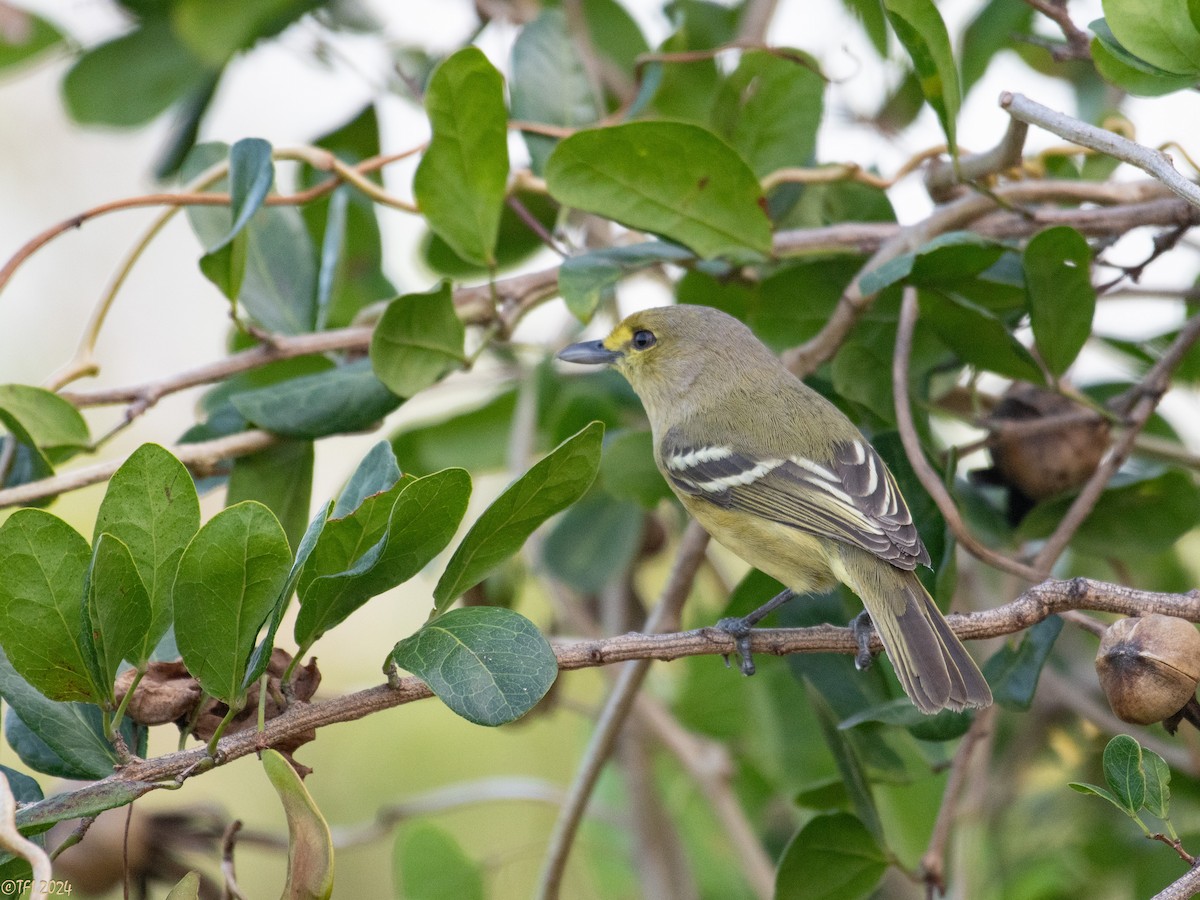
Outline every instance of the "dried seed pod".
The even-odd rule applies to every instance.
[[[1189,621],[1157,614],[1121,619],[1109,627],[1101,640],[1095,663],[1100,683],[1115,714],[1123,721],[1145,725],[1164,720],[1180,711],[1195,695],[1200,679],[1200,631]]]
[[[988,445],[994,467],[976,473],[977,479],[1008,487],[1010,491],[1010,519],[1018,522],[1036,502],[1073,490],[1083,484],[1095,470],[1108,446],[1109,423],[1061,395],[1027,384],[1017,384],[1008,390],[989,416],[986,424],[989,430]],[[1037,422],[1069,416],[1058,424],[1040,428]]]

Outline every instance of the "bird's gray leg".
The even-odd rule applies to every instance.
[[[724,618],[718,621],[715,627],[725,632],[735,639],[742,673],[748,676],[756,673],[750,647],[750,636],[753,626],[796,595],[794,591],[786,589],[746,616]],[[726,666],[729,662],[729,657],[725,656]]]
[[[864,609],[848,623],[858,649],[855,658],[855,665],[858,670],[864,671],[872,666],[873,656],[870,650],[870,643],[875,631],[872,621],[868,612]]]

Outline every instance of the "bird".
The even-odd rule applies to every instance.
[[[791,373],[743,322],[715,308],[681,304],[638,311],[625,318],[605,339],[571,344],[556,355],[565,362],[609,366],[623,375],[642,402],[651,426],[656,466],[684,507],[713,538],[751,565],[780,581],[787,589],[745,617],[720,620],[716,626],[735,637],[744,674],[754,674],[749,639],[752,627],[770,612],[800,594],[827,591],[840,582],[860,596],[865,611],[852,623],[859,647],[855,665],[868,667],[871,630],[877,632],[904,691],[923,714],[988,706],[993,698],[985,678],[918,578],[917,568],[931,563],[896,480],[869,441],[835,405]]]

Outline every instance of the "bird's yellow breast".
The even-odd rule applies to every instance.
[[[685,507],[716,540],[749,564],[769,575],[798,593],[829,591],[840,579],[835,570],[842,568],[838,557],[827,541],[799,530],[741,511],[723,509],[704,499],[680,493],[679,497]]]

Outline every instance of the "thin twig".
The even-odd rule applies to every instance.
[[[250,430],[208,441],[174,445],[168,449],[194,473],[207,474],[221,461],[251,454],[272,446],[280,440],[274,434],[260,430]],[[12,506],[23,505],[71,491],[109,479],[124,462],[124,458],[108,460],[89,466],[72,470],[44,479],[0,490],[0,509]]]
[[[1036,569],[995,551],[981,542],[970,530],[941,479],[924,455],[913,421],[908,389],[909,369],[913,337],[918,311],[916,289],[908,285],[904,290],[897,331],[892,371],[894,405],[899,433],[908,458],[921,484],[934,500],[943,517],[964,549],[988,565],[1032,582],[1041,580]]]
[[[926,190],[933,199],[940,201],[950,197],[954,188],[964,183],[976,181],[1020,165],[1028,129],[1027,124],[1011,119],[1003,137],[997,145],[990,150],[979,153],[959,156],[957,166],[944,157],[935,158],[926,170],[925,179]]]
[[[559,895],[568,857],[591,795],[649,668],[649,660],[643,659],[624,667],[599,716],[596,728],[551,835],[547,856],[544,862],[537,895],[544,900],[555,900]],[[683,535],[671,575],[660,600],[644,624],[646,633],[652,634],[677,622],[708,543],[708,535],[693,521]]]
[[[940,893],[944,893],[945,857],[960,797],[968,782],[967,775],[974,751],[991,733],[995,717],[996,707],[991,706],[977,712],[970,727],[957,748],[932,833],[926,850],[921,859],[922,880]]]
[[[1049,48],[1056,62],[1073,59],[1087,60],[1091,58],[1090,45],[1091,41],[1087,33],[1075,25],[1069,14],[1064,0],[1024,0],[1027,4],[1043,14],[1058,26],[1067,42],[1066,48]]]
[[[1034,570],[1048,574],[1082,523],[1091,512],[1111,478],[1128,457],[1133,448],[1138,435],[1148,422],[1170,385],[1171,376],[1187,352],[1200,337],[1200,314],[1190,319],[1180,331],[1172,343],[1132,392],[1137,398],[1127,416],[1126,428],[1097,467],[1032,563]]]
[[[1018,93],[1003,92],[1000,97],[1000,106],[1016,119],[1038,126],[1076,144],[1101,152],[1142,169],[1192,205],[1200,207],[1200,188],[1174,168],[1170,156],[1156,149],[1145,146],[1042,105]]]
[[[221,869],[224,883],[224,895],[227,900],[246,900],[237,883],[233,856],[238,833],[241,829],[243,824],[240,820],[234,820],[229,824],[224,833],[222,840]]]

